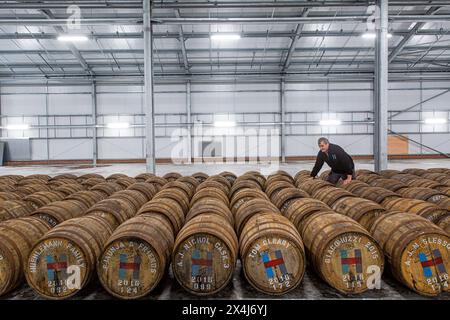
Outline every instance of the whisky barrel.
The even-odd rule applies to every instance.
[[[431,189],[429,188],[414,187],[410,188],[404,188],[402,189],[398,192],[402,197],[416,199],[426,201],[437,204],[441,199],[447,198],[447,196],[437,190]]]
[[[405,173],[400,173],[395,175],[394,175],[390,178],[396,180],[397,180],[406,184],[407,184],[412,181],[419,179],[417,176]]]
[[[221,172],[219,175],[224,177],[229,181],[232,186],[233,184],[237,178],[237,177],[234,173],[227,171],[223,171],[225,172]]]
[[[81,183],[82,182],[91,178],[97,178],[105,180],[105,179],[102,175],[94,173],[90,173],[88,174],[84,174],[78,177],[77,180],[77,181]]]
[[[398,170],[394,170],[391,169],[387,170],[382,170],[378,173],[385,178],[389,179],[390,178],[394,175],[400,174],[400,171]]]
[[[379,179],[374,181],[373,181],[369,184],[374,187],[381,187],[390,190],[390,191],[397,192],[403,188],[409,187],[405,184],[397,180],[391,179]]]
[[[130,211],[130,208],[127,202],[119,199],[104,199],[94,205],[85,212],[86,215],[93,215],[101,217],[108,221],[112,225],[119,225],[123,223],[130,218],[134,217],[135,213],[134,211]]]
[[[422,175],[427,173],[427,170],[418,168],[408,168],[403,170],[400,172],[410,174],[418,176],[422,176]]]
[[[436,187],[435,189],[439,191],[449,197],[450,197],[450,187]]]
[[[384,188],[378,187],[369,187],[365,189],[360,193],[358,192],[354,192],[354,194],[358,196],[375,202],[379,204],[380,204],[384,201],[390,199],[400,198],[400,195],[394,192]]]
[[[5,192],[0,192],[0,201],[15,200],[19,200],[21,199],[20,195],[16,194],[17,193]]]
[[[145,195],[146,201],[147,201],[151,200],[158,191],[154,185],[144,182],[137,182],[128,187],[127,190],[132,190],[140,192],[144,197]]]
[[[297,199],[291,203],[291,205],[284,211],[283,215],[287,218],[296,226],[297,230],[300,230],[300,228],[303,224],[303,221],[312,214],[318,212],[330,212],[334,213],[328,205],[321,201],[311,198],[304,198],[300,199]]]
[[[89,189],[91,191],[96,191],[100,192],[106,196],[104,197],[108,197],[110,196],[116,192],[123,190],[123,186],[120,185],[114,182],[103,182],[94,186]]]
[[[121,177],[123,178],[118,178],[113,181],[123,187],[123,189],[126,189],[132,185],[137,182],[134,178],[128,177]]]
[[[280,182],[284,182],[292,186],[293,184],[293,179],[284,175],[271,175],[273,176],[269,176],[266,181],[264,186],[264,190],[267,190],[272,185],[276,184]]]
[[[136,215],[149,214],[157,214],[165,216],[170,222],[172,226],[173,234],[177,234],[184,224],[185,220],[185,214],[182,207],[179,202],[174,200],[170,198],[165,198],[155,199],[155,198],[145,204],[141,208]]]
[[[194,194],[196,189],[200,184],[200,182],[198,182],[198,180],[193,177],[189,176],[185,176],[176,180],[177,182],[181,182],[185,184],[192,190],[192,194]]]
[[[375,220],[380,216],[384,214],[386,210],[382,206],[377,203],[373,201],[362,198],[356,197],[352,198],[348,197],[338,199],[334,204],[330,207],[338,213],[343,214],[351,218],[361,224],[367,231]]]
[[[168,189],[165,189],[160,191],[155,195],[153,199],[166,198],[170,198],[178,202],[181,206],[185,214],[187,213],[190,207],[190,204],[189,199],[184,192],[176,188],[172,188]]]
[[[376,172],[370,170],[364,169],[360,169],[356,170],[356,176],[370,175],[377,174]]]
[[[450,186],[450,178],[448,175],[436,173],[426,173],[421,176],[422,178],[427,179],[433,180],[439,182],[444,185],[449,186]]]
[[[74,200],[64,200],[62,201],[57,201],[50,204],[42,207],[32,212],[31,216],[38,218],[44,221],[52,227],[55,227],[56,225],[73,218],[79,217],[85,214],[85,213],[88,208],[82,203],[78,201]]]
[[[190,199],[191,199],[195,192],[195,189],[191,188],[190,185],[187,184],[183,182],[177,181],[171,181],[173,182],[169,182],[160,190],[164,190],[169,188],[172,189],[176,189],[184,193],[187,198]]]
[[[383,201],[382,205],[389,210],[397,210],[410,213],[416,214],[425,218],[432,222],[436,222],[444,216],[448,215],[447,210],[441,208],[431,203],[425,201],[413,199],[408,199],[400,198],[398,199],[391,199]]]
[[[193,206],[199,199],[206,198],[215,198],[220,200],[228,206],[230,205],[227,195],[225,194],[223,190],[215,188],[205,188],[198,191],[196,192],[192,198],[190,202],[190,206]]]
[[[268,214],[256,215],[249,219],[242,231],[239,241],[240,245],[239,249],[245,277],[254,288],[267,294],[276,295],[284,294],[292,290],[298,286],[304,275],[306,262],[303,244],[299,234],[294,225],[286,218],[276,213]]]
[[[436,203],[436,205],[440,207],[440,208],[447,209],[445,210],[450,211],[450,197],[447,197],[443,198]]]
[[[76,193],[74,193],[64,199],[67,200],[74,200],[82,202],[85,206],[90,207],[94,205],[96,203],[106,198],[104,194],[97,191],[81,191]]]
[[[47,181],[42,179],[32,178],[25,178],[23,179],[22,179],[16,183],[17,186],[21,186],[36,185],[46,185],[47,183]]]
[[[279,170],[272,172],[268,177],[268,178],[272,176],[279,175],[283,175],[287,177],[290,177],[292,180],[292,177],[287,171],[283,170]],[[292,181],[293,183],[293,180]]]
[[[47,191],[51,191],[51,188],[48,186],[44,184],[30,184],[28,185],[18,186],[15,192],[19,194],[23,194],[23,196],[29,195],[38,192]]]
[[[382,216],[374,223],[370,231],[374,238],[378,241],[384,252],[389,263],[392,273],[396,279],[411,289],[420,294],[428,296],[435,296],[444,291],[449,291],[448,281],[448,271],[450,267],[450,238],[444,231],[429,221],[419,216],[403,213],[397,213],[397,214]]]
[[[300,184],[296,184],[296,187],[306,192],[311,195],[318,190],[326,187],[333,186],[332,184],[326,181],[315,179],[311,180],[308,180]]]
[[[144,182],[148,179],[155,176],[154,174],[150,173],[142,173],[137,175],[133,178],[138,182]]]
[[[236,193],[241,190],[243,189],[247,189],[262,190],[260,186],[256,181],[250,180],[242,180],[235,182],[230,190],[229,197],[231,200],[235,194]]]
[[[17,182],[18,181],[24,178],[24,176],[23,175],[11,174],[9,175],[4,175],[0,177],[0,179],[7,179],[12,180]]]
[[[150,178],[145,181],[147,183],[154,184],[156,188],[157,186],[158,191],[168,182],[167,180],[160,177],[155,176]]]
[[[431,168],[427,169],[427,172],[434,173],[440,173],[449,174],[449,169],[447,168]]]
[[[206,180],[206,181],[200,184],[196,189],[196,193],[197,193],[203,189],[219,189],[228,197],[230,189],[228,187],[221,183],[216,181]]]
[[[121,199],[129,203],[130,206],[132,206],[134,214],[136,214],[139,209],[148,201],[146,196],[141,193],[141,192],[134,190],[125,190],[114,193],[111,197],[110,195],[109,199]]]
[[[197,172],[191,175],[191,176],[195,178],[197,181],[201,183],[205,181],[209,176],[208,174],[201,172]]]
[[[253,216],[268,213],[275,213],[280,214],[279,209],[271,202],[267,199],[261,198],[255,198],[246,202],[241,206],[238,209],[235,214],[235,222],[234,226],[237,234],[239,237],[241,233],[248,220]]]
[[[260,187],[261,191],[262,190],[264,189],[265,181],[266,181],[265,177],[259,174],[258,175],[254,174],[245,174],[240,176],[235,180],[234,184],[235,184],[241,181],[253,181],[257,183]]]
[[[384,268],[384,259],[383,252],[375,239],[360,225],[352,219],[341,214],[325,212],[325,213],[318,212],[311,215],[303,221],[300,232],[309,256],[311,264],[320,277],[332,287],[341,292],[347,294],[351,293],[354,294],[361,293],[369,289],[367,286],[368,279],[377,268],[380,278]]]
[[[99,258],[97,266],[97,273],[102,286],[111,294],[116,297],[123,299],[134,299],[142,297],[146,295],[156,287],[165,273],[170,263],[170,252],[172,252],[174,243],[174,237],[171,226],[168,220],[161,215],[143,214],[127,221],[118,227],[109,238]]]
[[[260,190],[256,189],[242,189],[234,195],[230,202],[230,207],[233,214],[234,215],[235,215],[238,209],[246,202],[253,199],[257,198],[264,199],[268,201],[269,201],[269,199],[265,193]]]
[[[28,284],[41,296],[52,299],[64,299],[73,296],[86,286],[95,273],[96,263],[102,251],[107,240],[117,226],[109,225],[106,220],[96,216],[85,216],[79,218],[71,219],[62,223],[46,233],[32,249],[25,266],[25,273]],[[72,273],[79,275],[79,279],[75,276],[71,276]]]
[[[344,189],[356,195],[359,195],[361,192],[371,186],[366,183],[358,180],[352,180],[351,182],[345,185],[341,186]]]
[[[65,196],[69,196],[71,194],[75,193],[79,191],[83,191],[84,189],[84,188],[81,184],[77,184],[73,183],[74,184],[65,184],[58,187],[54,189],[54,191],[59,192],[65,195]]]
[[[90,178],[80,183],[87,189],[89,189],[98,184],[108,181],[103,178]],[[109,181],[111,181],[110,179]]]
[[[48,181],[46,185],[49,187],[53,190],[54,190],[59,187],[70,184],[76,184],[82,186],[76,180],[72,179],[58,179],[56,180],[52,180]]]
[[[313,180],[314,178],[309,175],[300,175],[295,179],[294,183],[296,186],[300,185],[300,184],[309,180]]]
[[[446,187],[446,186],[440,183],[433,180],[425,179],[418,178],[418,179],[413,180],[406,183],[409,187],[420,187],[429,188]]]
[[[24,279],[23,267],[30,251],[32,247],[50,228],[46,223],[38,219],[31,217],[25,217],[2,222],[0,225],[0,296],[4,295],[17,287]]]
[[[107,177],[106,176],[106,181],[110,181],[115,182],[115,180],[122,178],[129,178],[129,176],[125,174],[119,173],[114,173],[116,174],[112,174]]]
[[[175,181],[179,178],[183,176],[179,173],[175,172],[169,172],[162,176],[162,178],[166,179],[169,182]]]
[[[0,191],[3,192],[15,192],[17,191],[17,187],[14,185],[0,184]]]
[[[274,182],[269,184],[265,190],[265,192],[270,199],[274,198],[280,191],[286,188],[292,188],[293,186],[293,184],[289,182],[285,181],[274,181]]]
[[[297,199],[306,198],[310,198],[309,194],[302,190],[293,187],[291,188],[287,188],[283,189],[276,194],[271,198],[272,203],[273,203],[278,207],[282,214],[283,213],[284,213],[287,208],[291,205],[291,203]]]
[[[446,233],[450,235],[450,215],[448,215],[440,219],[437,223],[438,226],[443,229]]]
[[[172,255],[172,268],[175,278],[184,289],[196,295],[209,295],[220,291],[229,283],[232,278],[236,263],[237,258],[238,242],[236,235],[233,229],[226,219],[216,214],[202,214],[188,221],[176,238],[174,248]]]
[[[55,201],[59,201],[65,199],[65,194],[54,191],[43,191],[41,192],[37,192],[27,196],[23,198],[23,202],[24,201],[28,203],[35,209],[37,209],[43,206],[51,203]]]
[[[33,210],[34,208],[28,203],[24,201],[20,200],[8,200],[0,203],[0,222],[2,221],[11,219],[16,218],[30,214]]]
[[[228,221],[230,225],[234,226],[234,215],[230,210],[227,205],[225,205],[221,200],[204,198],[195,203],[190,209],[186,217],[186,222],[197,216],[203,214],[217,214],[223,217]]]
[[[294,181],[297,181],[299,178],[304,177],[310,177],[311,171],[307,170],[300,170],[300,171],[296,173],[294,177]]]
[[[226,190],[226,192],[228,195],[231,189],[232,185],[228,179],[220,175],[211,175],[213,176],[209,176],[207,179],[202,185],[206,185],[207,183],[211,181],[220,183]]]
[[[353,194],[343,189],[338,188],[334,187],[325,187],[327,188],[322,188],[318,190],[313,193],[313,197],[325,203],[329,206],[331,207],[337,200],[346,197],[356,197]]]
[[[323,171],[319,176],[319,179],[326,181],[331,173],[331,170],[327,170]]]
[[[381,178],[380,177],[380,176],[376,174],[367,174],[369,175],[365,175],[357,177],[357,180],[365,183],[370,184],[375,181]]]

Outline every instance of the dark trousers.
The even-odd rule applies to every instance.
[[[339,180],[340,179],[344,180],[347,179],[347,174],[336,173],[332,171],[329,175],[327,179],[327,181],[333,184],[336,184]],[[355,169],[354,171],[353,169],[352,174],[352,179],[356,179]]]

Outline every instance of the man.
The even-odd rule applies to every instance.
[[[320,150],[317,156],[315,165],[311,173],[311,177],[315,178],[325,162],[331,167],[331,172],[326,180],[329,182],[335,184],[342,178],[344,185],[348,184],[353,179],[355,179],[355,169],[353,160],[340,146],[333,144],[329,143],[328,138],[321,137],[318,141],[318,143]]]

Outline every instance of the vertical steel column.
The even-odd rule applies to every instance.
[[[191,82],[188,80],[186,84],[186,105],[187,125],[187,145],[188,151],[187,153],[188,159],[187,163],[191,164],[192,160],[192,141],[191,132],[192,128],[191,121],[192,123],[191,116]]]
[[[48,82],[46,83],[45,100],[45,110],[46,122],[45,122],[47,127],[46,130],[46,145],[47,161],[49,164],[50,159],[49,140],[49,127],[48,129],[49,123],[49,109],[48,111],[49,103],[49,93]],[[38,123],[40,122],[39,120]]]
[[[96,167],[97,165],[98,154],[97,147],[97,107],[96,84],[94,80],[92,83],[91,89],[92,107],[92,133],[93,137],[92,141],[93,145],[93,157],[92,155],[93,166]]]
[[[286,80],[282,79],[280,85],[280,123],[281,121],[280,130],[280,142],[281,160],[283,163],[286,161],[285,152],[285,122],[285,81]]]
[[[376,54],[375,65],[374,94],[374,112],[375,116],[374,135],[374,155],[375,171],[383,170],[387,169],[388,156],[387,153],[387,148],[388,112],[388,41],[387,37],[388,31],[388,0],[378,0],[377,5],[379,9],[380,17],[377,21],[377,31],[375,47],[375,56]]]
[[[151,13],[151,0],[143,0],[143,19],[144,41],[144,110],[146,117],[146,170],[151,173],[155,173],[155,137],[154,120],[153,97],[153,81],[152,58],[152,36]]]

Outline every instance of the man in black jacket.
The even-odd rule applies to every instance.
[[[353,160],[340,146],[333,144],[329,143],[327,138],[322,137],[318,141],[318,143],[320,150],[317,156],[315,165],[311,173],[311,177],[315,178],[325,162],[331,167],[331,172],[327,179],[331,183],[336,184],[341,178],[344,185],[348,184],[353,179],[355,179],[355,169]]]

